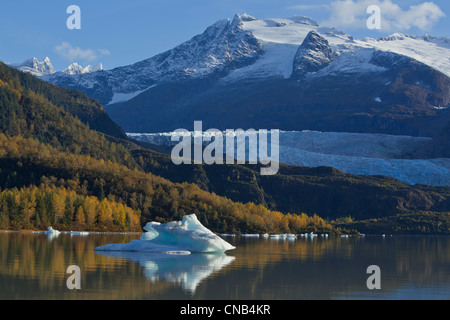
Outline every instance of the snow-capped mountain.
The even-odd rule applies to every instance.
[[[92,73],[93,72],[101,71],[103,70],[103,66],[101,63],[95,67],[89,65],[85,67],[80,66],[78,63],[73,63],[70,65],[65,69],[61,72],[71,75],[80,74]]]
[[[285,19],[259,19],[246,14],[237,15],[232,19],[221,20],[190,40],[170,50],[135,64],[101,72],[74,75],[63,73],[45,75],[44,79],[55,84],[82,91],[109,106],[108,112],[126,131],[161,132],[192,126],[194,120],[203,120],[205,126],[221,129],[232,128],[276,128],[286,130],[304,130],[366,132],[432,136],[445,127],[450,118],[450,44],[448,38],[421,37],[398,34],[379,39],[366,38],[358,40],[331,27],[320,26],[308,17],[296,17]]]
[[[47,57],[41,62],[35,57],[18,64],[9,65],[17,69],[31,74],[38,77],[42,77],[51,75],[59,73],[54,69],[49,58]],[[104,70],[101,63],[97,66],[93,66],[89,65],[85,67],[80,66],[78,63],[73,63],[61,72],[70,75],[91,73]]]
[[[39,62],[36,58],[29,59],[20,64],[12,64],[11,66],[16,68],[24,72],[30,73],[31,74],[35,76],[42,77],[42,76],[54,74],[56,72],[51,63],[50,59],[47,56],[43,61]]]
[[[159,82],[177,81],[191,79],[199,79],[211,76],[215,77],[227,74],[230,70],[237,69],[255,62],[263,52],[261,43],[248,31],[243,28],[242,20],[246,20],[245,16],[236,16],[235,20],[224,19],[207,28],[205,32],[178,46],[173,49],[132,65],[121,67],[98,74],[73,76],[67,76],[67,74],[56,74],[43,79],[69,88],[78,89],[93,97],[97,98],[105,105],[115,102],[124,101],[123,97],[129,99],[148,89]]]

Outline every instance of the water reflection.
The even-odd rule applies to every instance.
[[[166,281],[170,283],[181,285],[182,289],[192,294],[194,294],[198,286],[202,281],[229,264],[236,258],[222,253],[218,254],[201,254],[179,255],[147,253],[131,252],[98,252],[97,254],[113,258],[123,258],[139,263],[142,267],[144,276],[152,282]]]
[[[139,238],[140,234],[93,234],[78,236],[64,232],[49,242],[46,234],[27,232],[0,232],[0,299],[151,299],[219,299],[229,300],[272,299],[405,299],[416,298],[450,299],[450,237],[378,237],[367,236],[363,238],[317,237],[313,240],[305,237],[299,237],[294,241],[280,241],[264,238],[229,237],[225,239],[237,248],[228,255],[194,254],[186,256],[178,256],[132,253],[95,253],[94,248],[107,243],[126,243]],[[366,268],[373,264],[381,266],[382,290],[378,292],[368,290],[366,286]],[[68,290],[66,286],[66,270],[69,265],[78,265],[81,270],[82,289],[77,291]]]

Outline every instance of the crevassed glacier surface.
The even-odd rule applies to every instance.
[[[205,253],[217,253],[235,249],[235,247],[228,243],[201,224],[194,213],[183,217],[182,221],[175,221],[163,224],[152,222],[148,223],[144,228],[146,232],[142,234],[140,240],[135,240],[125,244],[108,244],[94,249],[97,251],[118,251],[141,252],[176,254]]]
[[[280,131],[279,138],[279,162],[285,164],[309,167],[329,166],[350,174],[361,175],[380,175],[392,177],[411,185],[422,184],[440,186],[450,186],[450,159],[446,158],[438,159],[403,159],[402,155],[411,153],[430,142],[429,138],[381,134],[333,132],[306,131]],[[134,139],[158,145],[172,146],[177,143],[170,140],[173,133],[157,133],[153,134],[137,133],[127,133]],[[248,142],[245,148],[248,153]],[[210,134],[204,131],[203,135]]]

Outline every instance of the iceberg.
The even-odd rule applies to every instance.
[[[48,227],[47,231],[43,231],[42,233],[48,236],[48,239],[51,240],[58,237],[59,236],[61,232],[52,228],[53,227]]]
[[[272,239],[283,240],[287,238],[287,235],[285,234],[271,234],[270,237]]]
[[[89,234],[89,232],[79,231],[70,231],[70,235],[73,236],[88,236]]]
[[[146,232],[142,234],[140,240],[135,240],[125,244],[108,244],[95,248],[95,251],[117,251],[140,252],[175,254],[179,254],[186,255],[192,253],[222,253],[226,251],[235,249],[235,247],[228,243],[201,224],[194,213],[183,217],[182,221],[174,221],[163,224],[156,222],[148,222],[144,228]]]
[[[52,235],[60,234],[60,231],[56,230],[51,227],[48,227],[47,231],[43,231],[43,234]]]

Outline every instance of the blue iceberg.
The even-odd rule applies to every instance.
[[[222,253],[226,251],[235,249],[235,247],[228,243],[201,224],[194,213],[183,217],[182,221],[175,221],[163,224],[156,222],[147,223],[144,229],[146,232],[142,234],[140,240],[135,240],[125,244],[109,244],[95,248],[95,251],[115,251],[142,252],[174,254],[209,253]]]

